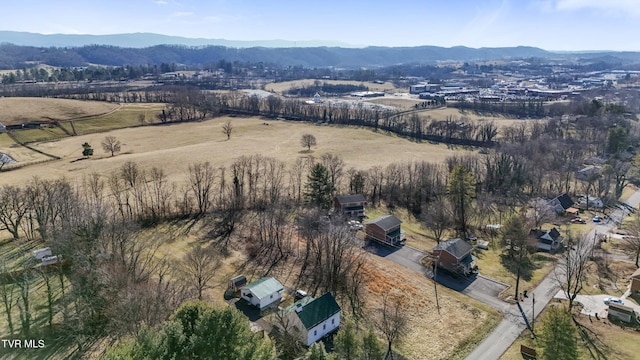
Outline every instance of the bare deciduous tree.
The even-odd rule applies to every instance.
[[[403,302],[403,297],[398,294],[391,294],[387,292],[383,295],[382,302],[382,306],[379,317],[375,321],[376,326],[383,334],[387,343],[387,352],[384,359],[394,360],[394,356],[392,346],[401,340],[407,333],[409,329],[408,324],[408,313],[406,305]]]
[[[307,147],[307,151],[310,151],[310,147],[313,146],[317,145],[317,141],[315,136],[311,134],[303,134],[301,138],[300,142],[303,147]]]
[[[19,239],[19,231],[21,227],[21,223],[23,219],[28,211],[28,203],[25,201],[24,192],[21,188],[14,186],[4,186],[0,191],[0,224],[4,225],[5,229],[12,234],[13,239]]]
[[[199,300],[203,300],[203,292],[210,287],[211,280],[217,275],[216,270],[221,266],[221,257],[219,253],[210,246],[205,248],[198,244],[186,254],[180,263],[180,269],[183,274],[189,281],[195,289]]]
[[[211,193],[214,183],[214,173],[215,171],[212,165],[208,162],[196,163],[190,165],[188,171],[188,177],[189,185],[196,199],[199,215],[206,213],[209,208],[211,201]]]
[[[569,302],[569,311],[574,306],[574,302],[577,296],[582,290],[589,266],[588,262],[593,246],[594,239],[589,239],[585,236],[574,237],[568,232],[566,242],[568,248],[562,257],[558,265],[554,270],[554,276],[556,281],[563,291]]]
[[[528,205],[530,210],[529,213],[529,217],[532,221],[535,227],[535,228],[539,229],[543,224],[550,221],[554,219],[556,215],[554,209],[549,205],[548,201],[539,198],[530,201]]]
[[[109,153],[110,152],[113,158],[114,154],[121,151],[121,142],[114,136],[106,136],[103,140],[101,144],[105,152]]]
[[[436,196],[431,202],[427,203],[422,212],[421,217],[423,225],[431,231],[438,244],[440,243],[446,230],[453,224],[451,209],[446,199],[442,196]]]
[[[232,122],[230,121],[226,121],[222,126],[222,132],[227,136],[227,140],[229,140],[233,130]]]

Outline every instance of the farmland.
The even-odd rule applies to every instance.
[[[383,166],[391,163],[415,160],[421,161],[440,162],[452,154],[469,151],[440,144],[416,143],[396,136],[370,130],[350,127],[325,126],[279,121],[269,121],[267,126],[264,120],[257,118],[234,118],[222,117],[203,122],[137,127],[63,138],[59,140],[33,144],[33,147],[63,159],[31,167],[20,168],[1,177],[0,184],[19,184],[35,176],[57,177],[64,176],[72,178],[93,172],[105,173],[118,168],[126,161],[135,161],[144,167],[156,166],[165,169],[170,177],[180,178],[189,163],[200,161],[208,161],[219,166],[228,165],[236,158],[242,155],[260,154],[276,158],[290,163],[300,157],[319,157],[323,154],[330,153],[341,156],[347,167],[366,169],[374,165]],[[106,134],[117,137],[122,143],[122,154],[112,158],[102,151],[100,143]],[[303,133],[313,133],[319,143],[309,154],[298,144]],[[95,148],[95,156],[91,159],[73,162],[82,157],[82,145],[86,141]],[[227,121],[231,121],[234,128],[231,138],[228,142],[220,127]],[[13,147],[5,151],[13,156]],[[16,160],[20,162],[24,159],[17,155]]]

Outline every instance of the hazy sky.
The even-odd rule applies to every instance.
[[[307,1],[303,0],[102,0],[23,0],[13,1],[3,0],[3,12],[0,30],[24,31],[51,34],[55,33],[78,34],[110,34],[136,32],[148,32],[189,37],[235,40],[333,40],[358,45],[403,46],[433,45],[450,47],[460,45],[472,47],[534,46],[549,50],[625,50],[640,51],[640,0],[394,0],[390,1],[332,0]]]

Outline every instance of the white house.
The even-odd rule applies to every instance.
[[[280,302],[284,288],[282,284],[274,278],[270,277],[264,277],[241,288],[241,298],[245,299],[246,301],[262,310],[275,303],[276,305]]]
[[[318,298],[314,299],[308,296],[298,301],[286,309],[284,311],[289,328],[304,343],[309,346],[325,336],[337,330],[340,324],[340,317],[341,309],[329,291]]]

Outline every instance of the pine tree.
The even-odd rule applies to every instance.
[[[447,191],[448,197],[453,207],[454,216],[457,230],[461,236],[466,237],[469,214],[469,210],[472,200],[475,196],[475,181],[473,177],[473,174],[462,165],[456,165],[450,173]]]
[[[569,360],[578,359],[577,330],[575,326],[571,315],[567,308],[561,307],[552,307],[543,321],[543,325],[538,337],[538,342],[542,353],[540,357],[541,360]]]
[[[305,188],[304,196],[307,203],[324,208],[329,208],[331,201],[331,195],[333,188],[329,178],[329,174],[326,168],[321,164],[317,162],[311,169]]]
[[[339,359],[344,360],[354,360],[358,359],[361,351],[361,341],[357,334],[355,324],[351,321],[345,320],[341,325],[334,339],[335,352]]]
[[[383,347],[380,341],[373,330],[374,329],[369,329],[363,338],[362,350],[362,354],[361,359],[366,360],[383,360],[385,353]]]

